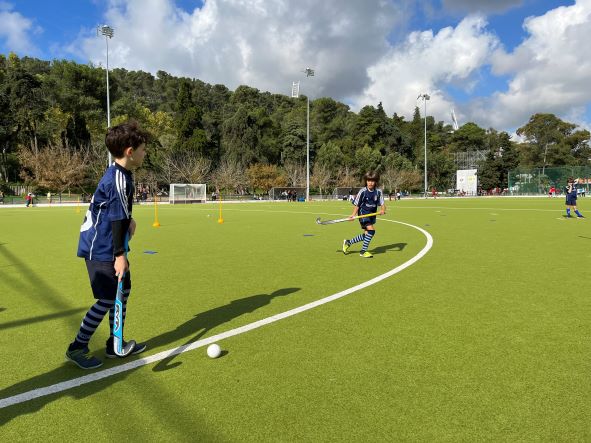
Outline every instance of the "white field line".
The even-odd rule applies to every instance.
[[[260,320],[192,343],[168,350],[124,364],[70,380],[45,387],[36,389],[6,398],[0,400],[0,409],[41,397],[61,392],[143,366],[160,361],[169,357],[203,347],[208,345],[264,326],[301,313],[343,297],[377,283],[400,272],[409,267],[426,255],[433,245],[433,238],[428,232],[421,228],[404,222],[382,219],[382,220],[411,227],[421,232],[427,239],[426,244],[417,255],[393,269],[387,272],[362,283],[337,293],[298,307]]]
[[[497,211],[518,211],[541,212],[563,212],[565,208],[549,209],[523,208],[503,208],[481,207],[476,208],[466,207],[426,206],[399,206],[389,205],[389,212],[400,210],[408,210],[419,209],[438,210],[434,212],[443,212],[439,210],[461,210],[472,211],[476,210]],[[346,216],[351,214],[349,210],[347,214],[339,213],[323,213],[311,211],[299,211],[273,210],[269,211],[268,209],[246,209],[231,207],[233,208],[225,208],[224,211],[255,212],[287,213],[300,214],[317,214]],[[211,211],[212,208],[205,207],[197,209],[201,211]],[[272,206],[268,204],[267,208],[272,208]]]
[[[394,207],[390,206],[391,210],[406,209],[410,210],[415,209],[423,209],[462,210],[476,210],[511,211],[519,211],[542,212],[561,212],[565,210],[563,208],[557,209],[546,209],[524,208],[500,208],[480,207],[474,208],[462,207],[458,207],[432,206],[428,207],[416,206],[396,206]]]

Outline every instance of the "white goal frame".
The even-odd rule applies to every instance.
[[[177,183],[173,184],[170,184],[169,191],[169,204],[181,204],[204,203],[207,201],[207,188],[206,184],[182,184]]]

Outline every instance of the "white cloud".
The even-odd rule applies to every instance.
[[[37,52],[36,48],[29,38],[31,32],[37,33],[41,31],[34,26],[32,21],[19,13],[13,11],[13,6],[9,3],[0,1],[0,39],[5,40],[4,45],[8,51],[13,51],[17,53],[24,53],[29,54]]]
[[[112,0],[105,16],[105,21],[115,29],[115,36],[110,42],[110,65],[153,72],[164,70],[172,74],[199,78],[210,83],[221,83],[233,88],[245,84],[274,92],[289,93],[291,82],[303,77],[302,70],[309,66],[316,70],[316,76],[303,82],[301,92],[313,96],[326,95],[336,97],[345,97],[361,91],[368,82],[365,68],[376,61],[388,48],[386,37],[395,25],[402,22],[402,13],[388,0],[328,0],[321,2],[314,0],[276,0],[272,2],[260,0],[207,0],[201,8],[188,13],[176,7],[173,0]],[[75,43],[71,50],[97,63],[105,63],[105,42],[93,36],[88,36]]]
[[[474,104],[472,110],[473,114],[478,120],[487,122],[494,127],[514,128],[526,123],[533,113],[553,113],[564,118],[571,116],[578,116],[578,123],[589,128],[589,122],[582,121],[582,111],[591,101],[591,89],[588,82],[591,77],[591,46],[588,41],[591,34],[591,0],[579,0],[573,5],[554,9],[541,16],[528,18],[523,25],[529,36],[511,54],[499,49],[493,57],[493,73],[512,76],[506,91],[496,93],[490,98]]]
[[[429,115],[435,115],[437,119],[450,121],[450,109],[453,105],[451,100],[444,91],[444,85],[456,84],[468,89],[474,87],[473,76],[487,60],[498,43],[497,37],[485,31],[486,22],[481,16],[468,16],[454,28],[450,27],[444,28],[434,35],[432,31],[414,32],[401,45],[394,47],[379,61],[367,69],[371,82],[361,95],[356,98],[357,107],[382,101],[387,113],[396,112],[410,117],[417,103],[416,98],[421,93],[428,93],[431,97],[427,109]],[[456,109],[459,121],[463,120],[463,114]]]
[[[267,91],[289,94],[292,81],[302,79],[301,92],[315,97],[330,96],[348,103],[356,110],[364,105],[382,102],[387,112],[411,116],[419,93],[429,93],[428,112],[438,120],[450,121],[450,108],[454,107],[460,124],[473,120],[481,126],[511,131],[522,125],[536,112],[551,112],[563,117],[576,116],[582,124],[591,96],[588,80],[591,76],[591,46],[587,43],[591,32],[591,0],[578,0],[575,5],[556,8],[539,17],[529,17],[524,24],[526,38],[513,52],[507,53],[482,15],[468,15],[454,27],[405,33],[410,16],[417,6],[408,0],[273,0],[206,0],[202,7],[188,12],[176,7],[174,0],[110,0],[103,20],[115,29],[115,36],[110,42],[110,66],[154,72],[159,70],[225,85],[232,89],[243,83]],[[105,64],[105,43],[91,29],[69,48],[81,58]],[[467,8],[495,12],[522,4],[522,0],[443,0],[443,8],[459,10]],[[488,91],[499,79],[483,84],[488,75],[482,72],[490,66],[493,77],[508,78],[505,90],[458,105],[448,92],[451,86],[473,96],[479,96],[479,87]],[[316,76],[307,80],[301,72],[306,66],[315,68]],[[401,43],[393,45],[387,39],[396,36]]]

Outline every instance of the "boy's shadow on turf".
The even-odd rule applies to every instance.
[[[197,314],[192,318],[174,329],[151,339],[147,343],[150,349],[165,345],[186,337],[192,337],[179,347],[185,347],[198,340],[210,331],[227,322],[244,314],[253,312],[258,309],[269,304],[274,298],[288,295],[300,290],[300,288],[286,288],[275,291],[270,294],[259,294],[232,301],[225,305]],[[162,360],[155,365],[152,371],[164,371],[179,366],[182,362],[169,363],[174,359],[176,354]]]
[[[301,289],[299,288],[284,288],[269,294],[260,294],[232,301],[226,305],[198,314],[175,329],[164,333],[149,340],[148,345],[152,347],[167,345],[184,337],[193,336],[187,343],[191,343],[199,338],[212,329],[243,314],[252,312],[270,303],[273,298],[288,295]],[[63,397],[70,397],[76,399],[83,399],[91,396],[125,379],[138,368],[130,370],[73,388],[29,400],[4,408],[0,408],[0,427],[18,416],[36,412],[42,409],[45,405]],[[82,371],[71,363],[65,363],[47,372],[37,375],[0,390],[0,400],[32,390],[51,386],[57,383],[92,374],[94,371]],[[154,371],[169,369],[178,366],[182,362],[177,362],[171,365],[167,364],[175,357],[171,356],[158,364]],[[97,370],[99,371],[123,364],[129,360],[114,359],[110,361],[104,361],[105,365]],[[131,359],[142,358],[142,353]],[[195,417],[187,417],[188,422]],[[173,413],[178,415],[178,410]]]
[[[387,252],[391,250],[401,251],[405,250],[404,249],[407,245],[407,243],[394,243],[396,244],[383,245],[376,248],[372,250],[373,255],[374,254],[382,254]]]

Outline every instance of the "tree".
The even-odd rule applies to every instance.
[[[181,183],[188,183],[193,184],[204,183],[206,180],[211,167],[211,161],[195,152],[186,150],[188,151],[175,152],[168,158],[171,163],[171,167],[176,171],[176,175]]]
[[[10,54],[6,79],[7,81],[7,92],[10,102],[10,109],[17,127],[17,131],[22,141],[27,142],[36,154],[39,150],[38,129],[40,124],[43,120],[45,111],[47,108],[47,103],[43,93],[41,80],[25,70],[21,65],[19,59],[14,54]]]
[[[237,162],[233,162],[226,158],[221,162],[217,168],[211,175],[211,179],[218,190],[231,190],[233,191],[242,187],[247,184],[243,167]]]
[[[283,124],[281,145],[282,149],[282,159],[283,163],[292,162],[301,162],[305,160],[306,156],[306,147],[307,139],[305,126],[300,114],[294,111],[287,115]]]
[[[82,186],[84,180],[88,151],[82,152],[61,148],[54,145],[50,145],[41,151],[35,151],[32,147],[22,146],[19,152],[19,157],[22,164],[27,169],[23,171],[21,176],[26,181],[60,193],[70,189],[75,186]]]
[[[260,164],[254,164],[247,168],[246,173],[250,187],[255,191],[260,190],[266,194],[274,187],[282,187],[286,186],[287,182],[284,176],[276,165]]]
[[[359,171],[353,167],[347,165],[343,165],[339,170],[337,176],[337,183],[339,187],[354,187],[359,185],[359,181],[360,179],[359,175]]]
[[[571,164],[575,163],[575,159],[574,154],[582,150],[586,155],[588,151],[588,143],[586,147],[585,139],[588,139],[588,131],[578,131],[574,132],[576,125],[565,122],[553,114],[535,114],[530,119],[528,123],[516,131],[517,135],[524,137],[526,142],[521,148],[525,162],[534,165],[542,164],[542,174],[545,174],[546,165]]]
[[[480,166],[478,173],[478,183],[481,188],[485,190],[489,190],[498,187],[501,181],[501,173],[502,163],[497,155],[491,150],[487,155],[487,160]]]
[[[283,168],[285,172],[286,177],[288,186],[297,187],[301,187],[305,185],[306,179],[306,171],[304,165],[300,163],[293,161],[289,161],[284,164]]]
[[[385,166],[385,170],[381,175],[381,179],[385,189],[391,192],[402,187],[405,175],[403,171],[412,171],[413,169],[412,163],[404,157],[396,152],[393,152],[386,157],[384,162]]]
[[[400,171],[400,176],[399,181],[401,189],[412,190],[421,189],[421,187],[423,176],[418,170],[414,169],[412,170],[404,170]]]
[[[451,148],[453,152],[464,152],[476,150],[480,150],[485,148],[485,143],[486,131],[473,122],[468,122],[462,126],[457,130],[453,132],[451,144]]]
[[[508,188],[508,178],[509,172],[518,166],[518,156],[514,148],[514,143],[510,140],[510,136],[505,132],[498,133],[492,129],[488,131],[492,138],[489,152],[486,160],[479,169],[478,174],[479,185],[485,190],[489,190],[497,187],[503,189]]]
[[[375,171],[381,163],[382,159],[381,153],[377,149],[373,149],[366,145],[362,148],[358,149],[355,153],[355,165],[359,171]]]
[[[315,135],[314,139],[319,146],[330,141],[335,141],[341,138],[345,135],[347,128],[347,118],[350,111],[348,106],[342,103],[336,102],[334,99],[325,97],[314,100],[311,109],[311,126]]]
[[[441,151],[431,152],[428,159],[428,182],[430,187],[434,187],[437,189],[445,189],[456,186],[453,182],[454,175],[456,171],[456,168],[452,158],[447,152]]]
[[[16,155],[14,154],[15,146],[15,134],[17,129],[10,107],[10,102],[5,92],[0,86],[0,182],[8,182],[11,175],[14,176],[14,169],[17,162]],[[2,78],[0,75],[0,85]]]
[[[176,111],[177,146],[177,150],[182,151],[191,151],[201,156],[210,158],[207,149],[208,144],[202,121],[202,112],[193,104],[191,93],[191,86],[188,81],[184,81],[180,84],[180,88],[177,96]]]
[[[345,157],[340,147],[337,143],[333,141],[328,142],[323,144],[318,151],[316,157],[315,164],[320,164],[327,168],[333,176],[336,176],[339,169],[345,162]]]
[[[310,177],[310,181],[311,185],[318,188],[322,196],[323,194],[323,190],[326,191],[328,187],[332,180],[331,171],[324,165],[320,163],[315,163],[312,174]]]
[[[250,114],[249,109],[242,104],[231,117],[225,120],[222,126],[222,143],[223,155],[228,157],[231,161],[240,163],[245,166],[253,163],[257,160],[258,132],[256,125],[256,119]]]

